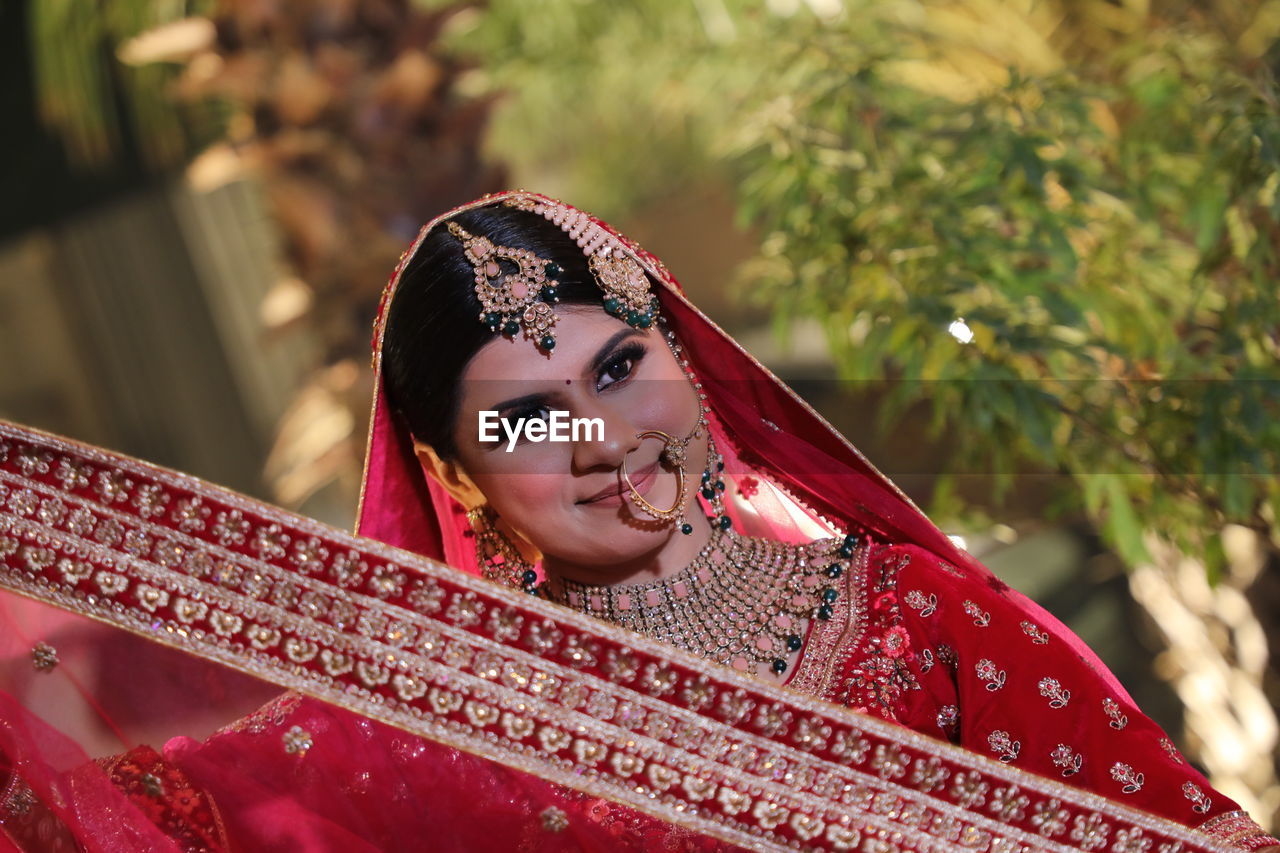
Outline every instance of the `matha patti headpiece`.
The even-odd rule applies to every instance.
[[[553,328],[558,318],[550,306],[558,301],[558,279],[563,271],[557,263],[545,260],[528,250],[499,246],[484,236],[472,235],[454,221],[446,223],[450,232],[463,243],[464,253],[475,274],[475,293],[481,304],[480,320],[493,331],[512,337],[521,332],[548,353],[555,347]],[[557,225],[583,249],[590,271],[603,292],[606,312],[639,329],[652,326],[659,306],[650,289],[650,280],[641,266],[611,234],[585,214],[560,204],[523,195],[502,202],[505,206],[534,213]]]

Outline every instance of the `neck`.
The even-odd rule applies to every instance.
[[[545,554],[543,568],[554,587],[561,578],[592,586],[616,586],[660,580],[673,576],[689,565],[708,542],[712,532],[710,522],[698,511],[688,519],[695,529],[691,535],[683,534],[671,527],[666,530],[667,534],[653,550],[639,555],[630,561],[610,564],[606,566],[577,564]]]

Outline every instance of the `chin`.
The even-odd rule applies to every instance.
[[[675,526],[669,522],[660,525],[651,519],[628,518],[612,518],[608,523],[591,525],[572,538],[575,547],[558,550],[554,547],[543,549],[543,553],[556,555],[567,562],[585,566],[604,567],[613,564],[624,564],[643,559],[666,544],[675,532]]]

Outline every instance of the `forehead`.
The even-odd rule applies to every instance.
[[[530,393],[534,385],[544,385],[549,382],[578,379],[590,371],[601,349],[616,333],[632,328],[595,306],[559,306],[556,311],[558,319],[553,329],[556,340],[555,349],[549,352],[540,351],[533,341],[520,335],[509,338],[498,334],[482,347],[463,370],[463,396],[467,396],[468,387],[480,383],[496,392]]]

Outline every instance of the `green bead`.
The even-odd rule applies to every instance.
[[[540,341],[540,346],[543,350],[550,351],[555,349],[556,341],[553,335],[545,335]]]
[[[704,487],[701,491],[702,496],[707,500],[711,500],[715,497],[715,493],[713,489],[709,487]]]
[[[852,548],[846,545],[842,545],[838,550],[838,555],[845,558],[850,558],[853,556],[853,552]]]
[[[831,603],[835,602],[838,597],[838,594],[836,590],[832,588],[825,588],[822,593],[822,598],[824,602]]]
[[[716,490],[721,492],[725,491],[725,485],[723,481],[717,481],[715,486]]]
[[[535,570],[531,569],[527,569],[522,574],[522,584],[525,586],[531,586],[535,584],[537,580],[537,574]]]
[[[614,297],[609,297],[604,302],[604,307],[607,313],[614,315],[618,314],[622,307],[620,301]]]
[[[690,523],[686,522],[681,525],[681,532],[686,535],[691,535],[693,532],[693,527]]]
[[[548,278],[555,279],[559,277],[563,270],[556,262],[547,262],[544,267],[544,273]]]
[[[839,578],[843,571],[843,567],[837,563],[832,563],[825,571],[826,575],[831,578]]]
[[[726,515],[719,517],[718,524],[721,530],[726,530],[730,528],[732,524],[731,519]]]
[[[484,322],[491,331],[497,331],[502,323],[502,318],[500,314],[491,312],[484,317]]]
[[[514,337],[519,333],[520,327],[516,321],[512,320],[506,323],[503,327],[502,332],[506,337]]]
[[[787,663],[782,659],[774,659],[771,666],[773,673],[781,674],[785,672],[787,668]]]
[[[549,285],[548,286],[544,286],[541,292],[541,297],[544,302],[553,303],[558,301],[558,287]]]
[[[704,470],[702,477],[702,481],[705,483],[709,482],[712,473],[708,470]]]
[[[824,621],[830,620],[832,617],[834,612],[832,608],[829,604],[824,604],[817,610],[817,618]]]
[[[798,651],[802,645],[802,640],[800,636],[793,634],[786,637],[786,646],[789,652],[793,652]]]
[[[844,537],[843,544],[848,547],[853,548],[857,543],[857,538],[854,534],[849,534]]]
[[[640,313],[635,311],[631,311],[627,313],[626,322],[632,326],[638,326],[640,318]]]
[[[640,316],[636,325],[640,328],[646,329],[652,327],[653,319],[652,315],[646,312]]]

